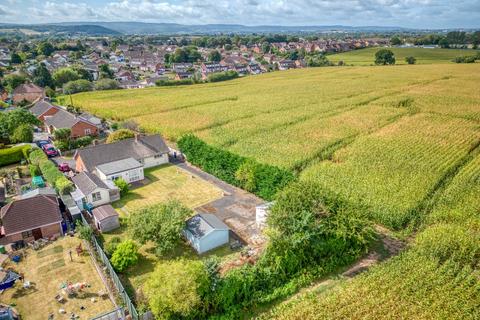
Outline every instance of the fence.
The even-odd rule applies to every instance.
[[[133,320],[140,320],[144,318],[143,316],[140,316],[123,286],[118,276],[114,270],[108,258],[99,244],[95,236],[92,236],[92,241],[94,248],[103,264],[104,264],[113,283],[124,303],[129,313]],[[90,225],[81,213],[81,217],[83,224],[90,227]]]

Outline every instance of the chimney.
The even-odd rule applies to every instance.
[[[137,133],[134,134],[135,142],[138,142],[139,141],[138,137],[139,139],[139,134]]]

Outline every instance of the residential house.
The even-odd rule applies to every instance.
[[[101,232],[108,232],[116,229],[120,227],[119,216],[116,210],[110,205],[102,205],[92,210],[92,214],[95,226]]]
[[[123,178],[127,183],[131,183],[143,180],[144,176],[143,164],[131,157],[123,159],[102,164],[96,166],[96,173],[100,179],[105,180],[109,180],[113,181],[119,178]]]
[[[16,105],[17,104],[23,101],[33,102],[37,100],[42,99],[45,97],[45,90],[42,88],[32,83],[26,83],[18,86],[14,89],[13,94],[13,101]]]
[[[34,115],[41,121],[45,121],[45,117],[48,116],[52,116],[58,112],[61,108],[52,104],[48,101],[42,99],[34,104],[30,109],[30,112]]]
[[[7,244],[22,240],[26,242],[30,242],[42,238],[46,238],[55,237],[63,235],[62,224],[62,216],[56,196],[50,195],[39,195],[32,197],[14,201],[1,208],[0,213],[0,217],[2,224],[0,231],[0,244]]]
[[[180,72],[188,72],[193,69],[193,64],[191,63],[173,63],[171,67],[172,67],[172,71],[177,73]]]
[[[200,254],[229,243],[229,228],[222,221],[212,214],[198,214],[187,220],[186,226],[182,233],[193,248]]]
[[[262,70],[260,64],[252,62],[250,63],[249,63],[247,67],[249,72],[252,74],[258,74],[262,73]]]
[[[207,75],[213,73],[226,71],[228,70],[228,66],[223,65],[218,62],[205,62],[201,64],[202,75],[206,76]]]
[[[112,184],[107,185],[107,183],[103,181],[97,176],[88,172],[84,171],[72,177],[72,182],[76,185],[76,190],[71,193],[72,198],[80,209],[93,208],[110,203],[120,198],[118,189]]]
[[[66,128],[71,129],[71,137],[75,138],[87,136],[95,136],[98,134],[98,130],[97,126],[82,118],[76,116],[60,108],[54,115],[44,117],[44,124],[46,128],[48,133],[53,134],[54,131],[59,129]]]
[[[174,79],[177,80],[188,79],[193,77],[195,75],[191,72],[177,72]]]
[[[277,63],[279,70],[286,70],[291,69],[296,67],[295,62],[296,61],[285,59],[283,60],[277,62]]]
[[[97,145],[84,148],[77,150],[74,156],[76,163],[76,171],[86,171],[97,174],[97,170],[99,166],[130,158],[132,158],[142,164],[144,168],[154,167],[163,164],[168,163],[168,155],[169,149],[160,135],[154,135],[146,136],[138,135],[134,138],[126,139],[113,143]],[[129,170],[135,170],[139,169],[132,165],[132,161],[114,163],[117,169],[123,165],[126,166],[120,171],[113,175],[126,174],[130,175]],[[111,176],[111,174],[104,174],[104,176]],[[109,172],[105,167],[100,167]]]
[[[103,128],[102,119],[99,118],[89,113],[85,112],[81,114],[78,117],[89,122],[90,123],[94,125],[100,130]]]

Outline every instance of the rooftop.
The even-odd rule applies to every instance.
[[[144,166],[141,163],[134,159],[130,157],[125,159],[115,161],[103,164],[96,166],[96,169],[106,175],[109,175],[134,169],[139,168]]]
[[[229,230],[228,226],[213,214],[206,214],[202,213],[194,216],[187,221],[186,229],[195,237],[199,239],[202,238],[210,233],[215,230]]]

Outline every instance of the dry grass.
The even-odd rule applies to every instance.
[[[17,281],[14,287],[5,291],[0,297],[2,302],[9,304],[15,304],[23,319],[32,320],[38,319],[42,320],[47,319],[49,314],[53,313],[56,319],[70,319],[71,312],[79,315],[81,319],[87,319],[115,308],[110,300],[98,297],[98,291],[106,290],[87,252],[78,257],[74,249],[82,241],[75,237],[64,237],[45,247],[41,251],[26,250],[26,257],[17,265],[11,262],[5,267],[11,267],[15,271],[24,274],[25,280],[30,282],[34,285],[29,289],[24,289],[21,281]],[[60,291],[60,284],[68,281],[73,283],[86,282],[91,286],[85,289],[76,298],[67,298],[65,303],[58,303],[54,298]],[[61,307],[68,313],[62,315],[58,312]],[[72,250],[73,263],[70,260],[68,250]],[[91,298],[95,298],[96,302],[92,302]],[[85,309],[81,310],[82,305]]]

